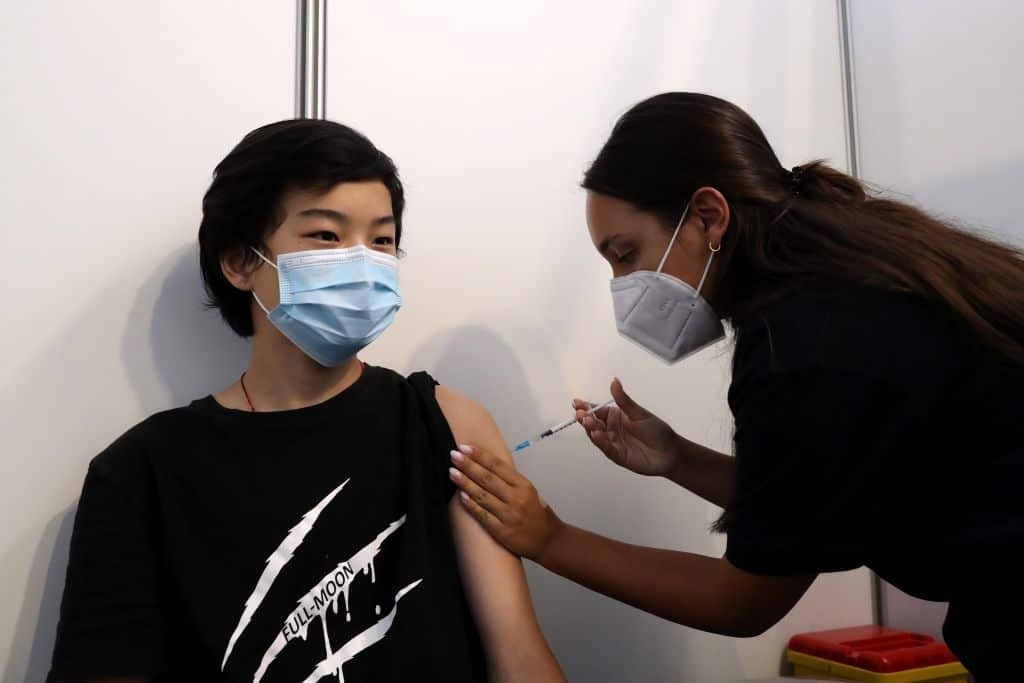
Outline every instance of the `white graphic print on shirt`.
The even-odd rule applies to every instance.
[[[340,683],[344,681],[342,665],[367,648],[383,639],[390,628],[397,613],[398,601],[423,581],[417,580],[397,592],[392,610],[388,614],[341,646],[337,651],[332,650],[327,628],[328,606],[337,615],[339,596],[343,598],[347,621],[351,621],[348,598],[352,583],[360,573],[369,574],[373,583],[377,580],[374,561],[385,540],[404,524],[406,519],[405,514],[380,532],[375,539],[355,553],[352,557],[338,564],[300,599],[296,608],[286,619],[283,627],[264,655],[253,680],[259,683],[271,664],[288,643],[297,637],[306,640],[310,623],[319,617],[325,643],[326,655],[306,681],[316,681],[333,674]],[[277,577],[302,543],[323,510],[351,480],[346,480],[322,499],[316,506],[306,513],[267,560],[267,564],[252,593],[245,602],[245,608],[227,646],[222,665],[223,670],[237,640],[248,625]],[[379,604],[375,612],[380,613]]]

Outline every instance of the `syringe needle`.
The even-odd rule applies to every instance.
[[[542,440],[555,434],[571,426],[577,422],[575,416],[550,428],[538,435],[522,442],[513,449],[513,452],[518,452],[527,448]],[[613,398],[599,405],[596,405],[587,410],[587,414],[592,414],[599,410],[612,406],[615,402]]]

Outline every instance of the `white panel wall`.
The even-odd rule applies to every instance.
[[[1024,141],[1019,115],[1024,108],[1024,62],[1020,54],[1019,28],[1024,22],[1024,4],[1015,0],[977,0],[967,3],[957,0],[851,0],[857,113],[861,143],[862,176],[883,189],[1002,240],[1024,246],[1024,193]],[[915,600],[887,584],[883,590],[884,623],[940,636],[946,605]],[[957,503],[937,500],[936,506]]]
[[[90,2],[0,2],[0,148],[4,153],[0,171],[0,255],[2,353],[0,359],[0,492],[4,519],[0,529],[0,680],[15,683],[42,681],[49,664],[74,511],[88,460],[124,430],[151,412],[177,405],[234,380],[247,351],[203,305],[195,245],[202,196],[215,163],[252,127],[293,114],[295,6],[289,2],[252,4],[241,0],[184,0],[156,3],[105,0]]]
[[[787,167],[821,156],[845,167],[837,25],[834,4],[820,1],[747,1],[543,2],[536,0],[502,3],[408,0],[393,2],[336,2],[329,9],[328,116],[359,128],[396,159],[409,191],[402,278],[407,304],[393,328],[368,350],[366,359],[401,370],[429,369],[442,381],[478,398],[493,412],[510,443],[568,416],[574,394],[602,401],[616,373],[639,400],[672,422],[681,433],[725,451],[731,448],[732,425],[726,404],[730,348],[724,344],[669,370],[616,335],[608,290],[609,271],[590,246],[578,182],[618,116],[639,99],[666,90],[706,91],[735,101],[759,120]],[[866,571],[822,577],[792,614],[764,637],[745,641],[712,636],[680,627],[593,594],[531,565],[530,580],[545,632],[573,681],[732,681],[777,673],[788,636],[795,632],[871,622],[869,581]],[[639,543],[719,555],[725,541],[706,532],[719,511],[672,485],[632,475],[609,464],[573,430],[521,456],[518,462],[563,518],[605,534]]]

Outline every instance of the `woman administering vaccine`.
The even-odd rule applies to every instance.
[[[621,118],[585,178],[588,228],[596,249],[612,267],[611,292],[618,331],[671,364],[722,338],[724,319],[737,332],[729,404],[735,418],[735,455],[722,454],[688,440],[632,399],[617,380],[610,387],[617,406],[589,412],[590,404],[576,400],[577,417],[595,446],[610,460],[639,474],[665,477],[725,510],[714,527],[728,536],[724,558],[635,546],[579,529],[561,520],[515,468],[475,446],[453,453],[452,477],[468,510],[507,548],[587,587],[683,625],[733,636],[758,635],[789,612],[819,574],[867,566],[913,596],[951,602],[943,631],[949,645],[980,682],[1004,680],[1011,670],[1013,622],[1023,613],[1021,550],[1024,546],[1024,424],[1019,395],[1024,375],[1024,264],[1018,251],[963,231],[906,204],[868,194],[858,181],[819,162],[783,168],[758,125],[736,106],[711,96],[672,92],[641,102]]]

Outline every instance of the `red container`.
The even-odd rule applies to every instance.
[[[957,659],[946,645],[929,636],[873,625],[793,635],[789,643],[789,650],[811,656],[878,673],[892,673],[957,662]]]

